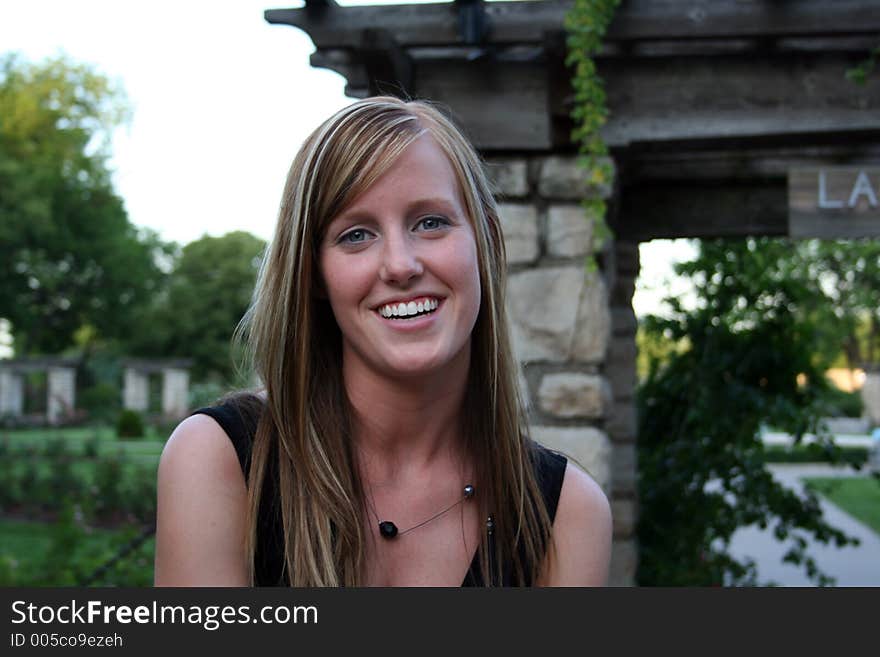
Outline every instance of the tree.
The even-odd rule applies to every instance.
[[[193,359],[193,376],[197,379],[213,378],[227,384],[234,379],[234,360],[230,349],[233,331],[249,305],[265,242],[247,232],[235,231],[220,237],[205,236],[183,247],[170,274],[168,288],[156,297],[155,304],[143,321],[151,330],[134,336],[129,345],[135,353],[146,356],[173,356]]]
[[[697,258],[676,268],[694,281],[699,301],[695,310],[687,311],[673,299],[667,300],[673,310],[672,319],[646,318],[644,329],[688,347],[665,355],[665,361],[655,360],[638,392],[639,418],[640,563],[638,577],[641,584],[684,585],[756,584],[754,563],[738,561],[728,554],[729,540],[738,527],[754,524],[772,526],[778,539],[789,543],[785,560],[802,565],[817,583],[830,583],[808,554],[806,536],[843,546],[854,541],[825,523],[815,496],[799,497],[776,482],[765,467],[760,425],[773,425],[799,438],[809,431],[820,437],[819,449],[832,461],[844,458],[821,425],[829,404],[824,372],[839,350],[840,337],[848,330],[830,293],[826,267],[814,246],[766,238],[741,241],[703,241]]]
[[[101,337],[122,337],[131,329],[134,311],[160,285],[162,274],[155,262],[156,251],[167,248],[154,234],[138,230],[129,223],[121,200],[113,190],[107,163],[111,131],[129,115],[124,94],[91,68],[60,58],[32,65],[10,54],[0,59],[0,259],[4,264],[0,278],[0,316],[12,322],[15,349],[20,353],[57,352],[72,345],[74,333],[84,325],[92,325]]]

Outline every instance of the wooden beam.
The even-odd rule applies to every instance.
[[[416,95],[448,105],[476,147],[482,150],[548,150],[553,147],[550,114],[548,108],[548,82],[545,66],[537,64],[477,60],[464,67],[459,62],[419,62],[416,84]]]
[[[616,13],[607,35],[608,41],[707,39],[755,37],[772,38],[803,36],[826,36],[880,33],[880,12],[876,3],[863,0],[712,0],[708,2],[687,2],[680,0],[625,0]]]
[[[332,11],[325,11],[318,16],[303,9],[281,9],[267,10],[264,15],[269,23],[290,25],[305,30],[318,48],[357,47],[362,29],[381,27],[391,33],[402,47],[448,45],[467,45],[461,34],[458,9],[453,2],[421,5],[367,6],[334,7]],[[495,44],[541,43],[547,31],[562,31],[564,15],[570,5],[569,0],[546,0],[503,3],[486,3],[484,7],[489,26],[489,41]]]
[[[756,141],[763,139],[804,136],[809,143],[812,135],[861,132],[875,139],[880,128],[880,84],[857,85],[845,78],[845,71],[855,63],[843,54],[801,53],[797,55],[727,55],[708,58],[685,57],[618,59],[602,61],[599,71],[605,81],[610,117],[602,133],[612,148],[664,143],[741,139]]]
[[[620,207],[611,226],[617,239],[627,241],[646,241],[654,239],[740,237],[755,235],[786,236],[788,231],[787,190],[784,180],[766,182],[754,181],[743,184],[723,182],[699,185],[691,183],[640,185],[623,189],[620,198]]]
[[[880,10],[865,0],[799,0],[713,0],[709,2],[685,2],[681,0],[626,0],[618,10],[609,28],[606,40],[612,44],[656,40],[694,40],[836,36],[880,34]],[[357,47],[362,29],[381,27],[389,31],[402,47],[463,44],[456,5],[452,3],[419,5],[367,6],[336,6],[331,3],[319,3],[299,9],[268,9],[264,15],[268,23],[292,25],[306,31],[318,48]],[[564,16],[571,6],[571,0],[534,1],[485,3],[485,13],[489,23],[489,41],[494,44],[540,44],[548,32],[562,32]]]
[[[704,150],[683,149],[670,151],[650,151],[638,152],[630,151],[618,159],[618,167],[625,172],[626,180],[632,185],[652,183],[674,184],[683,180],[700,181],[712,181],[721,179],[745,181],[760,179],[785,179],[791,169],[813,167],[829,163],[845,163],[851,166],[870,166],[880,162],[880,134],[876,134],[872,140],[858,135],[848,135],[847,139],[840,139],[825,145],[809,145],[804,137],[795,143],[780,147],[753,147],[732,143],[728,149]]]

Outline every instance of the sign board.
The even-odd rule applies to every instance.
[[[789,236],[797,238],[850,239],[880,236],[880,166],[829,166],[825,167],[794,168],[788,172]]]

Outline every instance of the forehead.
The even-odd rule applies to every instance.
[[[376,204],[387,205],[433,198],[445,200],[462,208],[461,190],[453,167],[446,154],[430,134],[423,134],[406,147],[383,174],[340,213],[340,217]]]

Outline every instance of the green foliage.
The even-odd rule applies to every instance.
[[[825,395],[826,413],[828,417],[846,417],[855,418],[862,417],[864,410],[864,404],[861,393],[857,391],[849,392],[841,390],[834,385],[830,385]]]
[[[81,510],[74,506],[68,506],[53,523],[13,521],[0,521],[0,529],[5,539],[0,551],[0,586],[65,586],[78,585],[143,587],[152,585],[154,544],[153,539],[137,542],[140,533],[136,527],[113,530],[94,529],[85,523]],[[137,543],[132,550],[127,550],[132,543]],[[117,559],[118,554],[123,554],[123,558]]]
[[[118,415],[120,408],[120,391],[118,386],[108,382],[100,382],[81,391],[77,396],[77,406],[86,412],[90,420],[105,423],[109,422]]]
[[[821,463],[846,461],[852,463],[863,463],[868,459],[869,453],[868,448],[860,447],[841,447],[828,451],[827,444],[807,443],[793,445],[765,445],[763,449],[763,455],[765,463]]]
[[[567,32],[567,50],[566,65],[572,68],[572,85],[574,93],[574,102],[571,116],[575,125],[572,134],[572,140],[577,146],[580,154],[579,163],[585,169],[589,185],[600,193],[584,200],[583,204],[588,220],[594,221],[594,234],[599,240],[610,233],[604,220],[606,209],[601,190],[611,184],[613,173],[607,154],[607,149],[599,131],[606,121],[608,114],[603,83],[597,72],[594,57],[599,53],[604,36],[620,0],[575,0],[565,19],[565,28]]]
[[[112,129],[127,118],[129,110],[122,91],[88,67],[59,58],[31,65],[10,54],[0,58],[0,262],[4,262],[4,274],[0,281],[0,313],[12,323],[15,349],[20,353],[55,353],[70,346],[79,327],[89,323],[105,336],[123,336],[132,326],[132,312],[158,285],[162,277],[153,257],[165,247],[154,234],[139,233],[128,221],[121,199],[113,192],[107,160]]]
[[[880,56],[880,45],[870,51],[868,57],[852,68],[847,70],[845,74],[846,78],[860,85],[865,85],[868,77],[872,74],[876,66],[877,61]]]
[[[196,380],[215,379],[227,384],[234,379],[234,358],[230,351],[233,331],[244,314],[250,302],[265,242],[247,232],[235,231],[220,237],[205,236],[185,246],[177,258],[166,289],[158,297],[143,322],[151,331],[137,333],[129,343],[132,353],[145,356],[177,356],[193,359],[192,375]]]
[[[777,539],[788,542],[785,560],[804,566],[808,575],[820,584],[831,583],[807,553],[805,536],[811,534],[818,541],[846,545],[853,540],[825,523],[815,496],[801,498],[775,481],[767,470],[759,433],[761,425],[771,425],[799,438],[812,432],[833,463],[845,458],[820,425],[827,408],[828,385],[823,374],[835,352],[836,329],[829,323],[833,317],[809,259],[791,255],[797,251],[783,240],[759,240],[702,242],[699,257],[676,268],[693,279],[699,301],[697,309],[687,313],[673,298],[667,300],[673,309],[672,319],[647,318],[644,329],[676,341],[688,339],[691,348],[650,365],[648,375],[638,391],[640,519],[638,529],[640,547],[639,582],[644,585],[689,585],[757,584],[754,563],[738,561],[728,554],[729,540],[737,528],[753,524],[765,527],[774,523]]]
[[[676,354],[686,351],[691,344],[686,337],[675,342],[671,338],[671,333],[667,333],[649,330],[640,325],[637,330],[636,337],[636,343],[638,352],[636,365],[638,380],[645,380],[653,363],[661,366]]]
[[[116,426],[116,433],[119,438],[139,438],[144,436],[145,432],[143,420],[138,412],[131,409],[123,409],[119,414]]]
[[[4,538],[0,546],[0,586],[114,585],[147,586],[152,582],[152,529],[154,525],[156,492],[155,463],[142,464],[119,453],[102,453],[96,434],[81,445],[58,437],[45,441],[19,443],[6,437],[0,440],[0,513],[33,518],[30,522],[0,520],[0,531]],[[114,526],[112,532],[97,526]]]

